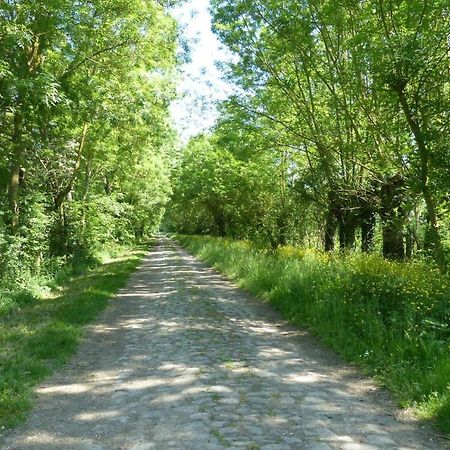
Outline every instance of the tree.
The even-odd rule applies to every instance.
[[[36,211],[42,211],[46,221],[45,233],[50,235],[48,254],[69,257],[81,246],[86,250],[93,248],[84,235],[91,219],[96,222],[94,203],[105,213],[102,229],[97,227],[89,239],[96,241],[105,234],[105,227],[115,231],[114,239],[137,236],[154,229],[162,213],[169,191],[167,150],[174,142],[168,119],[168,105],[174,94],[171,73],[176,64],[177,26],[160,2],[138,0],[113,2],[97,0],[87,3],[30,1],[16,2],[7,0],[0,7],[0,143],[3,152],[0,161],[1,189],[8,195],[0,200],[0,208],[4,222],[3,233],[7,242],[25,242],[30,239],[30,225]],[[142,225],[148,215],[148,225]]]
[[[338,3],[309,0],[305,2],[275,1],[270,2],[241,0],[233,3],[217,0],[213,4],[214,28],[219,37],[240,58],[230,66],[229,76],[240,85],[243,94],[234,100],[235,106],[248,114],[249,120],[267,141],[296,152],[290,164],[304,180],[312,181],[310,204],[314,202],[322,209],[325,250],[332,249],[336,231],[342,249],[351,249],[355,246],[356,230],[360,230],[362,250],[368,251],[372,248],[376,216],[381,218],[384,256],[402,258],[405,253],[405,225],[409,214],[417,205],[417,192],[421,192],[427,211],[430,247],[439,266],[444,269],[444,257],[438,229],[438,217],[434,192],[439,180],[448,179],[442,166],[448,119],[448,12],[443,2],[362,2],[350,0]],[[440,184],[441,196],[449,186]]]
[[[450,98],[448,77],[449,61],[449,33],[450,18],[447,3],[437,0],[422,2],[374,2],[376,16],[369,30],[377,29],[377,33],[369,40],[373,62],[373,67],[378,83],[389,88],[386,100],[392,108],[399,109],[403,116],[411,142],[409,146],[408,163],[412,173],[412,189],[420,191],[425,202],[428,227],[426,243],[441,270],[445,270],[445,258],[439,230],[437,204],[436,198],[448,191],[449,184],[439,185],[439,173],[443,168],[442,164],[448,152]]]

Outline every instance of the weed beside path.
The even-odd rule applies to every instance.
[[[92,269],[86,268],[85,272],[67,279],[63,285],[49,293],[38,298],[29,297],[27,301],[12,308],[0,316],[0,427],[10,427],[23,419],[27,410],[31,407],[32,389],[36,384],[51,373],[53,369],[63,364],[75,351],[79,340],[83,333],[83,326],[93,321],[106,306],[109,298],[124,286],[130,275],[146,252],[142,246],[122,251],[119,255]]]
[[[401,406],[409,408],[421,418],[435,420],[445,433],[450,434],[450,281],[424,265],[388,262],[376,256],[362,255],[332,256],[309,250],[285,247],[269,254],[247,242],[199,236],[178,236],[179,241],[192,252],[256,295],[269,300],[293,323],[308,327],[341,355],[365,368],[392,391]]]

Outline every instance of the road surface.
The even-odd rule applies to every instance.
[[[318,344],[315,339],[285,323],[269,305],[254,299],[182,250],[171,240],[161,237],[130,279],[126,288],[121,290],[95,324],[89,327],[84,341],[68,365],[37,388],[36,406],[28,421],[0,438],[0,448],[27,450],[75,449],[94,450],[237,449],[270,450],[299,449],[321,450],[336,449],[444,449],[447,443],[432,436],[429,429],[402,417],[385,392],[376,388],[373,383]]]

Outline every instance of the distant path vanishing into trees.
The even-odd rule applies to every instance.
[[[262,450],[303,449],[319,450],[336,449],[444,449],[447,444],[432,436],[427,428],[409,420],[394,407],[387,394],[327,350],[322,349],[313,338],[285,323],[269,305],[253,299],[182,250],[171,240],[160,236],[158,243],[143,261],[140,268],[95,324],[89,328],[85,341],[69,364],[37,389],[38,401],[27,422],[0,437],[0,448],[27,450],[78,449],[93,450],[206,449],[258,449]]]

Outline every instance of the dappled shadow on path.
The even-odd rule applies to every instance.
[[[38,407],[27,422],[6,438],[3,448],[10,449],[208,449],[219,448],[308,449],[445,448],[416,425],[396,420],[395,411],[385,394],[318,345],[305,333],[289,326],[267,305],[256,301],[179,249],[167,239],[161,237],[160,244],[148,254],[126,288],[119,293],[98,323],[90,328],[86,341],[69,365],[37,390],[39,397]]]

